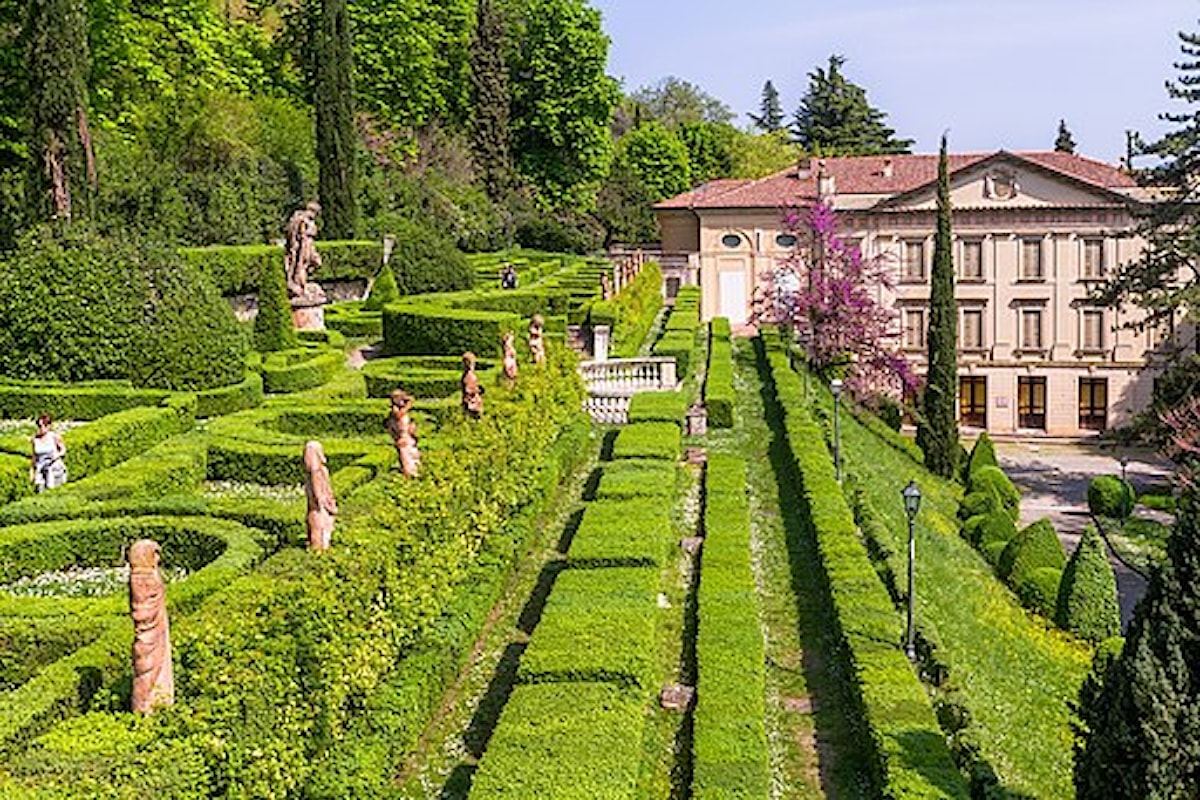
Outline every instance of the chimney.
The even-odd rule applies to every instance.
[[[809,156],[801,156],[798,161],[797,166],[797,177],[802,180],[806,179],[811,175],[812,167],[812,158]]]
[[[824,160],[819,162],[818,181],[818,198],[824,200],[833,197],[836,193],[836,183],[834,177],[828,173]]]
[[[886,179],[892,178],[894,173],[893,162],[892,158],[884,158],[881,174]]]

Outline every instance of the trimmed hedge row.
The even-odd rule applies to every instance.
[[[679,457],[681,441],[681,432],[678,424],[667,422],[642,422],[630,424],[620,431],[615,440],[612,454],[615,459],[641,458],[675,460]]]
[[[655,498],[638,498],[623,500],[598,500],[587,504],[578,528],[573,535],[567,557],[567,565],[575,567],[614,567],[659,566],[664,562],[673,532],[668,505]]]
[[[662,278],[661,269],[657,262],[647,262],[631,283],[623,287],[613,302],[615,314],[612,337],[612,351],[615,358],[636,358],[655,321],[662,306]]]
[[[674,463],[660,460],[644,459],[625,459],[603,465],[600,481],[594,499],[626,499],[640,497],[671,498],[676,493],[675,484],[677,469]]]
[[[657,422],[671,422],[682,426],[687,410],[687,399],[683,392],[677,391],[662,391],[636,393],[631,400],[628,415],[628,423]]]
[[[383,330],[384,350],[387,355],[460,355],[468,350],[481,357],[500,357],[502,334],[508,331],[518,332],[520,327],[520,317],[511,313],[448,308],[439,306],[398,303],[385,307],[383,314]]]
[[[745,460],[733,455],[716,453],[708,457],[705,480],[705,533],[697,599],[699,614],[696,648],[698,680],[694,724],[694,767],[692,789],[694,798],[742,798],[764,800],[770,795],[770,757],[765,728],[765,650],[759,619],[751,557],[750,515],[746,492],[747,481]]]
[[[473,781],[470,797],[474,800],[497,798],[537,798],[541,800],[609,800],[632,797],[636,788],[642,749],[631,745],[631,740],[639,739],[643,723],[641,698],[613,685],[592,683],[557,683],[517,687],[507,702]]]
[[[969,797],[965,780],[955,766],[926,691],[898,644],[903,626],[857,532],[855,521],[838,485],[822,432],[806,410],[801,379],[791,368],[777,340],[765,352],[766,366],[778,403],[784,412],[786,431],[802,502],[816,541],[833,609],[849,663],[849,670],[875,758],[872,764],[862,765],[878,795],[897,798]]]
[[[607,682],[648,692],[655,687],[655,666],[656,600],[659,578],[657,569],[616,567],[601,569],[568,569],[558,575],[529,645],[521,658],[517,677],[520,683],[567,682]]]
[[[90,420],[135,407],[159,405],[173,394],[165,390],[136,389],[127,381],[101,381],[67,384],[55,382],[19,382],[4,380],[0,382],[0,417],[8,419],[33,419],[46,412],[56,419]]]
[[[736,401],[733,379],[732,345],[730,324],[727,318],[720,317],[712,320],[710,324],[709,358],[704,390],[704,402],[707,410],[708,424],[715,428],[731,428],[733,424],[733,411]]]
[[[196,393],[197,402],[196,417],[206,418],[224,415],[256,407],[262,404],[264,397],[264,377],[258,372],[248,371],[243,381],[233,385]]]
[[[371,360],[361,369],[369,398],[387,398],[394,389],[401,388],[417,398],[441,398],[456,395],[461,391],[462,362],[459,356],[401,356]],[[495,362],[480,359],[475,367],[481,381],[486,386],[494,382],[495,372]]]
[[[345,364],[345,354],[339,349],[302,347],[296,349],[274,352],[267,355],[261,366],[264,388],[267,393],[290,393],[307,390],[324,384],[341,372]]]
[[[338,331],[349,337],[359,337],[378,338],[383,336],[382,311],[365,309],[363,301],[349,301],[340,303],[334,303],[325,307],[325,323],[328,328]]]

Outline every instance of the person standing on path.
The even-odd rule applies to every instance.
[[[66,446],[61,434],[51,430],[51,417],[44,413],[37,418],[37,432],[32,438],[32,457],[31,476],[36,492],[40,493],[48,489],[58,488],[67,482],[67,471],[65,463]]]

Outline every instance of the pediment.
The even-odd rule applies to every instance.
[[[1089,206],[1122,204],[1128,201],[1123,196],[1107,189],[1052,170],[1013,154],[1002,151],[994,156],[958,170],[951,175],[951,206],[958,209],[1015,209]],[[879,209],[924,211],[936,209],[936,181],[908,192],[882,200],[876,205]]]

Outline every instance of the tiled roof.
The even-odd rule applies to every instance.
[[[811,169],[801,173],[795,166],[758,180],[725,179],[713,181],[657,204],[657,209],[720,208],[774,208],[812,202],[817,196],[818,159],[813,159]],[[837,196],[862,195],[888,197],[906,193],[936,181],[938,158],[936,154],[907,155],[846,157],[823,159],[825,170],[834,178]],[[949,158],[951,174],[986,160],[1006,155],[1100,189],[1116,190],[1137,187],[1136,181],[1126,172],[1109,164],[1078,155],[1051,151],[1015,152],[996,151],[991,153],[951,154]]]

